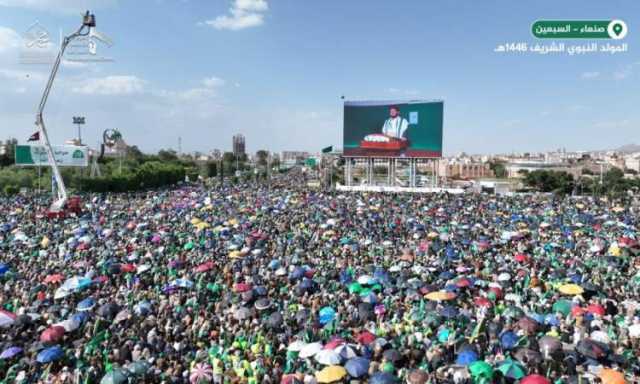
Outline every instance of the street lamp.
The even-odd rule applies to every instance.
[[[95,16],[88,11],[83,16],[82,24],[75,32],[68,36],[64,37],[58,54],[55,61],[49,78],[46,84],[36,115],[36,124],[39,128],[39,130],[44,138],[44,142],[52,172],[56,182],[57,188],[57,200],[52,203],[50,210],[54,212],[62,211],[67,199],[67,192],[58,166],[55,159],[43,118],[43,112],[56,75],[58,71],[62,58],[67,47],[72,40],[79,37],[87,36],[93,33],[93,29],[96,25]]]
[[[85,117],[81,116],[74,116],[73,119],[73,124],[76,124],[78,128],[78,145],[80,145],[82,144],[81,135],[81,126],[85,124]]]

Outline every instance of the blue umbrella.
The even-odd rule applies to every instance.
[[[23,350],[22,348],[13,346],[15,347],[10,347],[4,350],[0,355],[0,359],[9,359],[21,353]]]
[[[39,352],[36,358],[37,362],[44,364],[52,362],[58,360],[64,356],[64,350],[59,346],[57,345],[52,347],[45,349]]]
[[[511,349],[515,347],[517,345],[519,337],[512,331],[508,331],[503,333],[500,337],[501,345],[502,343],[503,348],[507,349]]]
[[[369,380],[369,384],[392,384],[397,383],[399,382],[397,378],[393,375],[389,373],[385,372],[380,372],[371,376]]]
[[[326,324],[332,321],[335,317],[335,311],[333,308],[329,307],[324,307],[320,309],[319,314],[319,320],[320,324]]]
[[[547,324],[553,326],[559,326],[560,324],[560,322],[556,315],[550,314],[548,314],[545,318],[545,324]]]
[[[454,277],[454,275],[452,272],[448,271],[444,271],[439,274],[438,278],[444,280],[448,280]]]
[[[297,280],[301,279],[304,275],[305,271],[305,269],[301,267],[297,267],[290,273],[289,278],[291,280]]]
[[[478,360],[478,354],[473,350],[469,348],[464,348],[458,355],[456,360],[456,364],[467,366],[474,362]]]
[[[361,295],[360,297],[361,301],[365,303],[376,304],[378,301],[376,296],[375,293],[371,292],[369,292],[364,295]]]
[[[188,289],[193,287],[194,283],[191,281],[187,279],[176,279],[170,284],[173,286],[184,288]]]
[[[440,315],[446,318],[453,318],[457,316],[459,312],[458,311],[455,307],[451,306],[446,306],[440,311]]]
[[[81,324],[85,323],[89,316],[87,314],[83,312],[81,312],[74,314],[71,318],[72,320]]]
[[[270,269],[275,270],[279,268],[280,266],[280,261],[276,259],[274,259],[270,261],[269,266]]]
[[[1,263],[0,264],[0,275],[2,275],[9,271],[9,266],[7,264]]]
[[[92,298],[87,298],[78,303],[77,308],[78,311],[83,312],[89,311],[95,307],[95,300]]]
[[[356,357],[347,361],[344,367],[348,373],[351,377],[358,378],[367,375],[368,373],[370,362],[368,359],[361,357]]]
[[[134,312],[139,315],[146,315],[151,312],[151,304],[150,302],[145,300],[141,302],[134,306]]]

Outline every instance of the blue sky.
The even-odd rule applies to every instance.
[[[148,151],[176,147],[181,136],[183,151],[229,150],[233,133],[244,132],[249,150],[316,150],[327,145],[342,146],[341,95],[349,99],[445,99],[444,154],[539,151],[563,147],[571,150],[612,148],[632,142],[640,143],[640,57],[638,51],[640,4],[637,0],[616,1],[580,0],[553,1],[463,0],[93,0],[0,0],[0,138],[14,136],[23,141],[34,131],[33,114],[48,73],[48,66],[20,64],[23,34],[36,20],[56,37],[61,27],[66,33],[77,27],[81,10],[88,8],[95,12],[99,29],[115,41],[113,47],[98,46],[100,53],[115,59],[111,63],[63,64],[45,115],[54,143],[76,135],[71,117],[79,114],[87,117],[83,137],[94,145],[105,128],[121,129],[126,141]],[[623,19],[628,26],[628,53],[575,56],[519,54],[503,55],[492,52],[498,44],[513,42],[537,43],[529,32],[532,21],[543,19]]]

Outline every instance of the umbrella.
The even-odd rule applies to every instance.
[[[77,306],[77,310],[83,312],[92,310],[95,306],[95,300],[92,298],[87,298],[79,302]]]
[[[140,376],[146,374],[150,367],[149,363],[143,360],[138,360],[140,361],[133,362],[127,365],[126,369],[132,374],[136,376]]]
[[[188,289],[192,288],[194,284],[193,282],[187,279],[177,279],[170,283],[171,286],[183,288]]]
[[[21,353],[23,349],[19,347],[14,346],[6,349],[0,354],[0,359],[10,359],[16,356]]]
[[[474,304],[479,307],[483,307],[488,308],[492,307],[493,303],[491,301],[484,297],[476,297],[474,300]]]
[[[449,319],[454,318],[458,316],[459,312],[455,307],[451,306],[446,306],[440,310],[440,315],[444,317]]]
[[[418,369],[417,369],[410,372],[407,378],[407,383],[410,384],[425,384],[429,378],[429,377],[428,373],[422,370]]]
[[[64,288],[65,290],[72,291],[81,290],[91,285],[92,284],[92,280],[88,278],[75,276],[67,280],[62,284],[61,288]]]
[[[202,363],[198,363],[191,369],[189,378],[191,383],[194,384],[202,382],[211,382],[213,376],[213,372],[211,366],[207,364]]]
[[[135,305],[133,309],[135,314],[142,316],[149,314],[151,311],[151,303],[148,301],[143,301]]]
[[[541,362],[542,358],[539,352],[526,348],[519,348],[514,355],[517,360],[525,364],[530,362],[535,365]]]
[[[126,320],[132,315],[130,311],[128,309],[124,309],[117,313],[117,314],[113,320],[116,324]]]
[[[549,380],[543,376],[537,374],[533,374],[525,377],[520,381],[520,384],[551,384]]]
[[[501,372],[503,375],[505,377],[513,379],[518,380],[522,378],[526,375],[526,370],[524,366],[520,363],[511,359],[507,359],[498,365],[497,370]]]
[[[500,336],[500,340],[503,347],[503,348],[508,349],[513,349],[518,343],[519,338],[514,332],[510,331],[506,331]]]
[[[585,309],[586,312],[599,315],[600,316],[604,316],[605,314],[605,309],[602,305],[598,304],[589,304]]]
[[[368,359],[361,357],[355,357],[348,360],[344,366],[349,375],[354,378],[358,378],[367,375],[368,373],[370,362]]]
[[[325,344],[323,348],[325,349],[329,349],[333,350],[337,348],[337,347],[346,343],[347,342],[343,339],[339,337],[335,337]]]
[[[5,310],[0,309],[0,327],[5,328],[11,326],[16,320],[16,316],[15,314]]]
[[[309,343],[305,345],[301,348],[299,356],[302,358],[308,358],[313,356],[317,353],[321,351],[323,349],[322,344],[318,342],[313,342],[315,343]]]
[[[324,349],[318,352],[314,355],[314,359],[319,363],[323,365],[336,365],[340,363],[342,359],[340,355],[336,351],[329,349]]]
[[[4,275],[5,273],[9,271],[9,267],[8,265],[4,263],[0,263],[0,275]]]
[[[118,305],[114,303],[107,303],[98,308],[97,313],[97,315],[105,319],[113,319],[118,313],[120,309]]]
[[[293,342],[287,347],[287,351],[291,351],[298,352],[306,345],[305,343],[299,340],[297,340]]]
[[[544,353],[545,357],[548,358],[550,354],[552,354],[562,348],[562,344],[560,340],[554,337],[550,336],[543,336],[538,342],[540,352]]]
[[[345,377],[347,373],[346,369],[340,366],[334,365],[326,367],[320,371],[316,372],[316,380],[320,383],[331,383],[340,380]]]
[[[389,384],[398,383],[399,381],[397,377],[390,373],[386,372],[378,372],[371,376],[369,380],[369,384]]]
[[[400,353],[395,349],[387,349],[383,354],[384,359],[390,362],[394,363],[398,362],[402,360],[402,357]]]
[[[565,285],[561,285],[558,289],[562,294],[571,295],[579,295],[583,293],[584,292],[583,288],[576,284],[563,284]]]
[[[356,349],[352,346],[351,345],[343,344],[344,345],[340,345],[333,350],[338,353],[344,360],[351,359],[357,357],[357,353]]]
[[[262,298],[258,300],[257,300],[254,305],[255,308],[260,311],[268,309],[271,305],[271,301],[267,298]]]
[[[598,375],[601,380],[603,384],[625,384],[626,382],[624,374],[618,371],[611,369],[607,368],[603,368]]]
[[[332,321],[335,317],[335,311],[333,308],[329,307],[324,307],[320,309],[319,314],[319,323],[323,325],[328,323]]]
[[[36,361],[40,363],[45,364],[58,360],[64,356],[64,352],[61,347],[56,345],[49,348],[45,349],[38,353],[36,357]]]
[[[266,323],[267,325],[272,328],[278,328],[282,325],[283,321],[283,317],[281,313],[279,312],[274,312],[267,318]]]
[[[629,336],[633,338],[640,338],[640,323],[637,323],[632,325],[628,327],[629,335]]]
[[[558,312],[563,314],[564,316],[568,316],[571,312],[572,304],[570,301],[566,300],[558,300],[553,304],[552,309],[554,312],[558,313]]]
[[[538,326],[538,324],[536,321],[529,317],[523,317],[518,321],[517,325],[518,327],[526,332],[530,333],[530,334],[535,332]]]
[[[424,296],[429,300],[434,301],[444,301],[453,300],[456,296],[456,294],[452,292],[442,291],[436,291],[434,292],[428,293],[428,294]]]
[[[252,311],[250,308],[246,307],[241,307],[237,309],[236,309],[233,315],[236,320],[244,320],[248,318],[252,315]]]
[[[64,275],[60,274],[53,274],[45,277],[44,282],[45,283],[59,283],[64,279]]]
[[[376,339],[375,335],[367,331],[363,331],[356,337],[356,341],[361,344],[366,345],[370,344]]]
[[[65,332],[65,328],[61,326],[53,326],[48,328],[42,333],[40,337],[40,341],[44,343],[56,343],[63,338]]]
[[[604,345],[593,340],[587,339],[583,339],[578,343],[576,347],[576,351],[580,354],[586,357],[596,360],[605,357],[608,351]]]
[[[212,269],[216,265],[211,261],[198,265],[195,269],[195,272],[200,273],[206,272]]]
[[[458,355],[456,359],[456,364],[460,365],[467,366],[474,362],[478,360],[478,355],[474,350],[469,348],[464,348]]]
[[[127,372],[122,369],[114,369],[104,375],[99,384],[121,384],[127,382]]]
[[[480,360],[473,363],[468,366],[469,371],[473,377],[477,379],[481,378],[489,380],[492,379],[494,373],[493,368],[489,364],[484,361]]]

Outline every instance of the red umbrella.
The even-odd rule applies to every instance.
[[[363,331],[356,337],[356,341],[361,344],[366,345],[373,343],[374,340],[375,342],[376,337],[375,335],[368,331]]]
[[[516,262],[524,263],[528,261],[529,257],[528,255],[521,253],[517,253],[514,258]]]
[[[137,269],[135,265],[131,264],[121,264],[120,266],[121,272],[128,273],[135,272],[136,270]]]
[[[234,291],[238,293],[242,293],[251,290],[251,285],[246,283],[236,283],[234,287]]]
[[[55,343],[62,339],[64,334],[65,330],[62,326],[53,326],[43,331],[40,337],[40,341],[44,343]]]
[[[328,349],[332,350],[341,345],[346,343],[347,342],[343,339],[339,337],[336,337],[332,339],[324,345],[324,349]]]
[[[44,282],[45,283],[59,283],[64,280],[64,275],[60,274],[53,274],[45,277]]]
[[[571,308],[571,315],[574,317],[580,316],[584,315],[585,311],[584,309],[577,305],[576,305]]]
[[[603,316],[605,315],[605,309],[602,305],[598,304],[591,304],[585,308],[586,312]]]
[[[503,297],[503,293],[502,289],[498,288],[500,287],[489,287],[489,291],[494,293],[496,297],[497,298],[499,299]]]
[[[109,280],[107,276],[103,275],[96,277],[93,281],[97,283],[105,283]]]
[[[484,307],[489,308],[493,305],[491,301],[484,297],[476,297],[474,301],[475,305],[476,305],[480,307]]]
[[[466,287],[468,287],[472,285],[471,281],[467,278],[460,278],[455,282],[456,286],[461,288]]]
[[[535,374],[534,374],[526,376],[522,380],[521,378],[520,384],[550,384],[549,380],[543,376]]]
[[[200,273],[206,272],[212,269],[216,265],[211,261],[198,265],[195,269],[195,272]]]
[[[518,321],[517,326],[521,329],[529,333],[534,333],[538,326],[537,322],[534,320],[528,317],[523,317]]]

